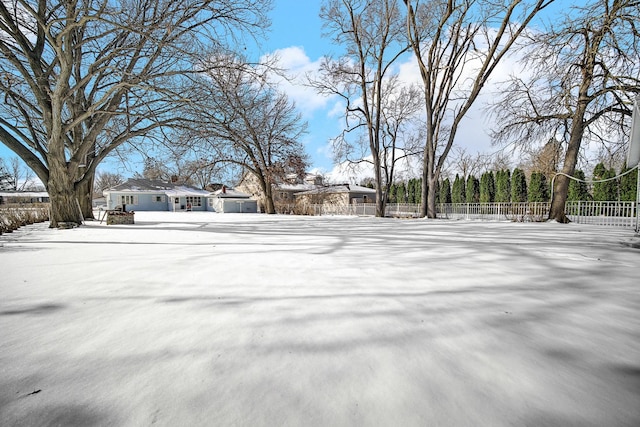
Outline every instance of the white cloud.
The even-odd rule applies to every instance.
[[[327,182],[332,183],[340,183],[359,184],[365,179],[374,178],[374,171],[372,163],[372,156],[365,156],[362,162],[357,163],[343,162],[335,165],[333,169],[325,175]],[[420,176],[421,168],[421,156],[409,156],[397,160],[394,170],[394,181],[406,181],[412,178],[416,178]],[[397,148],[396,153],[396,157],[401,158],[405,152]]]
[[[278,67],[286,71],[286,77],[274,76],[274,80],[296,105],[305,120],[309,121],[309,137],[304,139],[315,165],[328,169],[327,164],[333,161],[333,147],[329,141],[339,135],[344,127],[345,104],[338,96],[329,97],[319,94],[307,84],[308,79],[319,76],[322,57],[311,59],[302,46],[291,46],[273,51],[269,56],[277,58]],[[479,152],[490,153],[498,150],[492,146],[489,131],[496,126],[486,109],[487,105],[498,95],[501,83],[507,80],[511,74],[524,75],[526,72],[519,63],[517,55],[513,54],[504,58],[495,70],[476,101],[461,123],[455,145],[465,148],[470,152]],[[410,84],[422,85],[418,64],[413,55],[405,55],[396,67],[400,81]],[[372,176],[372,170],[365,171],[362,167],[357,170],[349,170],[342,165],[336,165],[329,174],[337,177],[338,181],[350,181]],[[464,71],[465,77],[471,77],[478,64],[470,63]]]
[[[324,110],[332,98],[317,93],[314,89],[307,84],[307,76],[313,76],[318,74],[321,60],[322,58],[312,61],[305,52],[303,47],[295,46],[275,50],[270,56],[277,58],[277,65],[286,72],[286,77],[280,76],[272,76],[272,78],[279,86],[280,90],[287,94],[290,100],[294,101],[298,109],[307,120],[312,117],[320,110]]]

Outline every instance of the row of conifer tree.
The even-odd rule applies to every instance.
[[[438,203],[497,203],[520,202],[548,202],[550,198],[551,179],[553,175],[549,176],[541,172],[531,172],[528,178],[523,170],[518,167],[513,170],[489,171],[482,174],[480,179],[472,175],[465,177],[456,176],[452,183],[449,177],[439,182],[437,191]],[[582,170],[577,170],[573,176],[581,181],[571,180],[568,195],[568,201],[635,201],[637,192],[637,169],[615,179],[610,179],[629,171],[626,167],[618,173],[613,168],[607,169],[603,163],[599,163],[594,169],[591,181],[607,181],[591,184],[587,183],[587,178]],[[390,188],[388,198],[388,203],[421,203],[421,179],[412,179],[407,182],[394,183]]]

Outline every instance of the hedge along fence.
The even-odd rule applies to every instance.
[[[481,220],[490,221],[538,222],[547,221],[550,207],[550,202],[521,202],[519,203],[454,203],[437,205],[437,217],[444,219]],[[570,220],[576,223],[634,228],[640,220],[640,205],[634,201],[610,201],[606,202],[588,201],[568,201],[566,205],[566,213]],[[312,215],[358,215],[371,216],[375,215],[375,204],[329,205],[310,205],[307,214]],[[420,204],[399,204],[389,203],[386,207],[386,216],[401,218],[418,218],[420,214]]]
[[[454,219],[466,219],[489,220],[508,220],[522,222],[540,222],[546,220],[549,212],[550,203],[546,202],[520,202],[518,203],[471,203],[449,204],[439,204],[437,207],[437,214],[439,218]]]
[[[39,204],[26,207],[22,205],[10,206],[4,206],[0,208],[0,235],[6,233],[10,233],[23,226],[46,221],[50,219],[49,212],[49,204]]]

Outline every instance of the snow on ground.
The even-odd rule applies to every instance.
[[[48,229],[46,224],[32,225],[0,238],[0,426],[145,426],[635,426],[640,425],[640,252],[627,244],[639,241],[630,230],[549,223],[493,223],[432,220],[401,220],[349,217],[305,217],[238,214],[137,212],[135,225],[109,226],[93,221],[74,231]]]

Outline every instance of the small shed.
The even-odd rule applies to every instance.
[[[251,196],[245,193],[224,186],[219,190],[215,191],[208,196],[208,209],[213,210],[219,213],[258,213],[257,200],[251,199]]]

